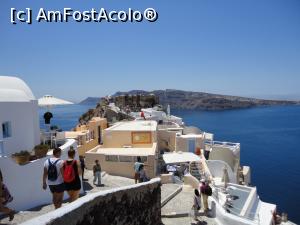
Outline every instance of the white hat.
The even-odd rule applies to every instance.
[[[205,182],[206,181],[203,177],[200,181],[201,182]]]

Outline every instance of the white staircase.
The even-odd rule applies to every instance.
[[[203,179],[204,177],[204,172],[202,166],[201,161],[192,161],[194,162],[190,162],[190,174],[196,178],[196,179],[200,181],[202,177]]]

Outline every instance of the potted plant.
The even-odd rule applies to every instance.
[[[28,162],[29,162],[30,157],[30,153],[26,150],[25,150],[12,154],[12,157],[16,162],[17,163],[20,165],[23,165],[27,163]]]
[[[35,156],[38,158],[42,158],[46,156],[49,149],[49,146],[44,144],[41,144],[34,147]]]

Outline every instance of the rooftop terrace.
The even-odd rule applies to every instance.
[[[107,128],[106,131],[156,131],[157,127],[157,122],[155,121],[129,121],[125,122],[121,122],[117,123],[111,127]]]

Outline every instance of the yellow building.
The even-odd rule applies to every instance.
[[[86,152],[101,144],[102,144],[103,140],[102,139],[102,131],[107,128],[107,122],[106,118],[94,117],[85,125],[79,125],[73,130],[75,131],[70,131],[64,132],[64,134],[65,138],[69,139],[73,139],[77,140],[78,144],[78,151],[79,155],[85,155]]]
[[[146,175],[150,178],[157,176],[157,161],[158,157],[157,136],[157,121],[128,121],[126,122],[121,122],[117,123],[113,126],[103,130],[103,145],[94,148],[86,153],[86,164],[88,169],[92,169],[95,160],[98,159],[103,170],[110,174],[115,175],[133,178],[134,174],[133,166],[137,159],[137,156],[140,156],[145,165]]]

